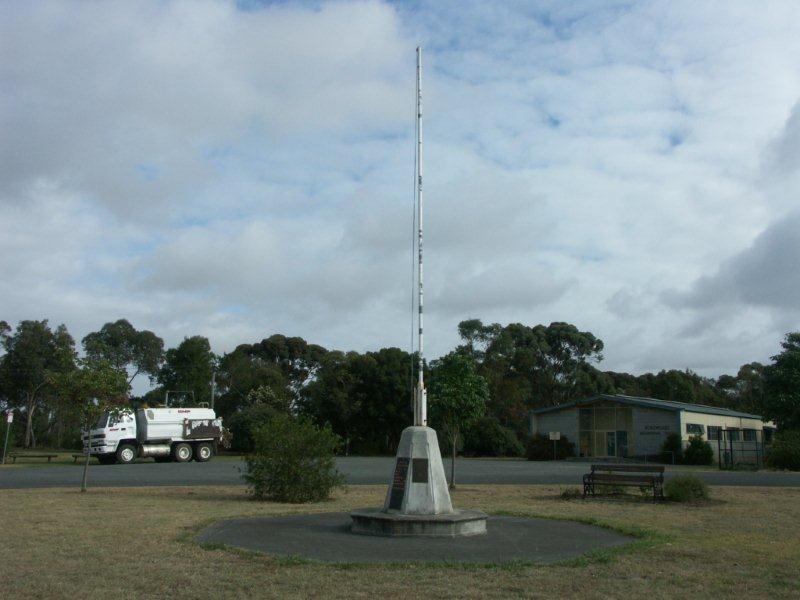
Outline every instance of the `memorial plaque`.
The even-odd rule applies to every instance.
[[[396,466],[393,477],[390,496],[389,509],[398,510],[402,509],[402,502],[404,495],[409,464],[409,458],[405,457],[397,457]]]
[[[414,458],[412,461],[412,483],[428,483],[428,458]]]

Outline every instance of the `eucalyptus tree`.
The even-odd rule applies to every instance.
[[[114,322],[105,323],[99,331],[90,333],[83,338],[82,342],[87,358],[93,361],[105,361],[117,369],[126,373],[128,384],[132,383],[136,376],[142,373],[148,375],[152,383],[157,377],[164,358],[164,341],[150,330],[136,330],[127,319],[120,319]]]
[[[158,382],[166,392],[190,392],[194,402],[204,401],[211,398],[211,382],[217,357],[211,351],[209,340],[202,336],[186,337],[176,348],[171,348],[166,351],[164,363],[158,373]]]
[[[36,443],[33,431],[34,416],[37,410],[44,407],[49,395],[53,393],[52,380],[54,375],[74,370],[76,357],[74,341],[63,324],[52,330],[46,320],[38,321],[26,320],[20,322],[13,332],[5,328],[2,337],[2,343],[5,353],[0,360],[0,383],[10,406],[20,408],[25,414],[25,431],[23,445],[27,448]]]
[[[761,404],[761,412],[765,418],[775,420],[779,429],[800,430],[800,332],[793,332],[787,334],[781,344],[782,352],[772,357],[773,362],[764,369],[764,382],[765,392]]]

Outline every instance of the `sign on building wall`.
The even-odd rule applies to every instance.
[[[668,425],[644,425],[643,429],[637,433],[640,435],[661,435],[669,432],[672,428]]]

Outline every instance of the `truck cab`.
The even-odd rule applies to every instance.
[[[133,411],[124,410],[115,414],[107,412],[103,413],[89,431],[89,435],[83,435],[84,447],[84,452],[96,456],[102,464],[110,464],[117,461],[117,458],[122,458],[120,462],[127,463],[133,462],[137,456],[135,448],[123,448],[124,457],[116,457],[121,441],[128,439],[137,440],[136,422]]]

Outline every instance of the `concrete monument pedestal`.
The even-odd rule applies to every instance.
[[[351,514],[352,523],[351,531],[358,534],[388,536],[454,537],[485,534],[487,515],[479,511],[453,510],[435,430],[421,426],[412,426],[404,430],[399,444],[394,471],[387,493],[383,509],[369,508],[355,510]]]

